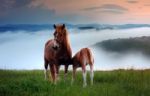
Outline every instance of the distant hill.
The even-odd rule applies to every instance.
[[[126,29],[137,28],[146,27],[150,27],[150,25],[148,24],[129,24],[117,25],[101,24],[75,24],[77,25],[70,24],[66,24],[66,26],[68,29],[73,28],[75,28],[81,30],[87,30],[91,29],[100,30],[106,30],[121,29]],[[26,31],[33,32],[43,30],[48,30],[53,29],[53,24],[9,24],[5,25],[0,25],[0,30],[1,34],[3,32],[11,31],[10,32],[18,31],[22,30],[20,31]]]
[[[0,33],[6,32],[11,31],[9,32],[19,31],[23,31],[34,32],[42,30],[48,30],[52,29],[50,30],[54,29],[53,26],[53,24],[9,24],[5,25],[0,25]],[[74,28],[74,25],[68,24],[66,24],[67,28]]]
[[[93,46],[97,48],[101,48],[107,51],[114,52],[119,52],[123,53],[121,52],[134,51],[139,51],[147,55],[150,55],[150,37],[135,37],[137,38],[122,39],[116,39],[103,41],[94,45]]]
[[[21,31],[19,30],[24,31],[35,31],[47,29],[51,29],[53,27],[51,26],[46,24],[40,25],[24,24],[19,24],[13,25],[10,24],[6,25],[1,25],[0,28],[0,32],[13,31]]]
[[[150,25],[148,24],[129,24],[117,25],[103,24],[77,24],[79,25],[75,25],[75,27],[81,30],[95,29],[96,30],[104,30],[109,29],[107,30],[120,29],[126,29],[137,28],[146,27],[150,27]]]

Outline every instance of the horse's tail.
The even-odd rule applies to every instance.
[[[88,59],[90,64],[94,64],[94,60],[93,55],[90,49],[88,48],[86,48],[86,51]]]

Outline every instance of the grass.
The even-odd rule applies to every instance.
[[[95,74],[94,81],[94,85],[92,86],[88,83],[90,83],[89,73],[87,77],[88,84],[89,85],[85,88],[82,87],[82,76],[80,71],[79,73],[78,71],[76,80],[72,86],[71,85],[71,72],[69,73],[67,78],[65,82],[64,80],[62,71],[60,74],[60,79],[57,85],[53,85],[50,81],[45,81],[44,79],[44,75],[42,70],[23,71],[9,70],[0,70],[0,96],[150,96],[150,70],[141,70],[143,71],[135,70],[125,70],[105,71],[96,71]]]

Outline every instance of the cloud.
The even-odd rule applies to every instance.
[[[100,9],[102,7],[91,7],[82,9],[83,10],[88,11]]]
[[[143,6],[148,6],[149,8],[150,4],[146,4]]]
[[[120,14],[121,14],[127,11],[128,11],[128,9],[123,7],[119,5],[113,4],[104,4],[104,5],[97,7],[91,7],[82,9],[82,10],[87,11],[91,11],[98,10],[96,11],[100,10],[100,12],[104,12],[113,13],[117,14],[115,13]]]
[[[133,3],[131,4],[135,3],[139,3],[138,2],[137,0],[127,0],[128,3]]]
[[[27,5],[29,4],[33,1],[31,0],[14,0],[15,2],[14,7],[18,8],[19,7],[29,6]]]
[[[2,0],[0,4],[0,23],[3,24],[22,23],[20,24],[25,23],[23,24],[31,23],[29,24],[36,23],[48,23],[54,20],[52,18],[56,17],[55,16],[55,10],[53,9],[48,9],[37,7],[29,7],[29,4],[31,4],[32,0]]]
[[[59,4],[58,2],[60,1],[56,0],[22,0],[2,0],[2,2],[0,4],[0,24],[21,24],[35,24],[52,23],[62,22],[66,23],[70,22],[79,21],[80,17],[82,20],[80,21],[84,20],[83,16],[79,16],[81,15],[77,13],[76,14],[74,10],[72,13],[72,11],[72,9],[66,8],[70,10],[71,10],[71,11],[67,11],[62,8],[65,7],[61,1]],[[67,3],[71,1],[68,0],[65,0]],[[60,5],[60,3],[62,3],[63,6]],[[61,8],[58,7],[62,6],[61,7]]]
[[[112,9],[110,10],[101,10],[100,12],[106,13],[119,14],[123,14],[125,12],[113,10]]]
[[[4,16],[6,13],[6,11],[12,8],[15,2],[13,0],[9,1],[11,0],[1,0],[0,3],[0,16]]]
[[[24,7],[16,9],[9,10],[9,11],[6,16],[0,18],[1,23],[4,24],[8,23],[11,24],[15,22],[16,23],[25,23],[23,24],[32,23],[45,23],[43,22],[47,23],[51,21],[53,21],[52,18],[55,13],[55,10],[50,10],[39,8],[29,8]]]
[[[33,0],[1,0],[0,3],[0,16],[6,16],[9,12],[10,11],[14,9],[15,9],[26,6],[26,5],[31,4],[29,3]]]

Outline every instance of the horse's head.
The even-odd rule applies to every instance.
[[[68,33],[65,27],[65,24],[60,24],[62,25],[58,24],[60,25],[54,25],[55,30],[54,35],[55,42],[56,40],[57,42],[58,43],[61,50],[62,51],[64,51],[61,53],[65,53],[62,55],[66,54],[67,56],[64,58],[71,58],[72,57],[72,53],[69,40],[68,35]]]
[[[66,37],[66,33],[65,24],[59,25],[55,25],[54,23],[54,28],[55,30],[54,35],[54,39],[59,43],[65,42],[64,41],[64,40]]]

